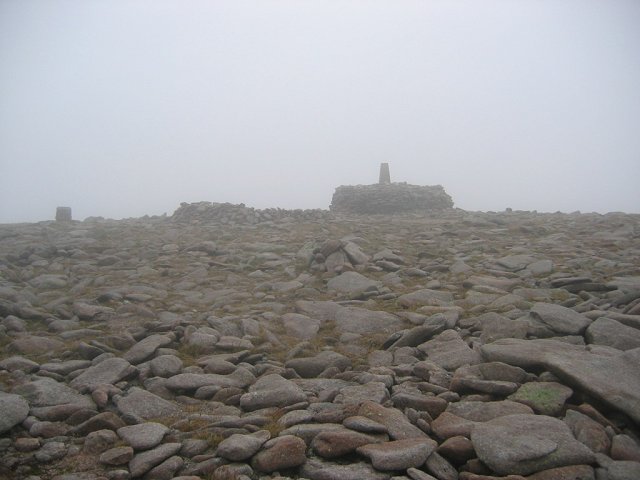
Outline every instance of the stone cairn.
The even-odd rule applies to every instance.
[[[61,222],[65,222],[72,221],[72,212],[71,207],[57,207],[55,220]]]
[[[329,211],[318,209],[310,209],[306,210],[300,209],[289,210],[280,208],[258,209],[247,207],[243,204],[219,203],[205,202],[189,203],[183,202],[171,217],[173,221],[181,223],[202,224],[211,223],[234,224],[245,224],[249,225],[272,221],[302,220],[315,221],[324,220],[331,215]]]
[[[449,209],[453,207],[453,201],[441,185],[431,186],[425,186],[411,185],[404,182],[400,183],[391,183],[388,163],[381,163],[379,183],[370,185],[342,186],[337,187],[333,196],[330,211],[340,213],[373,214],[387,214],[411,212],[422,212],[436,210]]]

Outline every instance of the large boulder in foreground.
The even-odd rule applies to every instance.
[[[335,190],[330,207],[331,211],[335,212],[365,214],[388,214],[406,212],[422,212],[426,211],[448,209],[453,207],[453,201],[441,185],[431,186],[421,186],[402,183],[390,183],[386,184],[360,185],[354,186],[339,186]]]
[[[477,424],[472,430],[471,439],[479,459],[500,475],[516,474],[525,475],[552,468],[570,465],[591,464],[594,460],[594,454],[589,448],[575,439],[568,426],[559,419],[541,415],[518,414],[499,417],[484,423]]]
[[[561,341],[548,339],[523,340],[517,339],[502,339],[480,347],[485,360],[502,362],[524,368],[543,368],[549,370],[571,387],[585,391],[594,397],[614,408],[622,411],[640,423],[640,371],[637,367],[640,363],[640,348],[631,349],[614,356],[597,355],[586,350],[584,346],[572,345]]]

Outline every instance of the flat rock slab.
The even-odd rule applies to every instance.
[[[361,385],[350,386],[342,388],[339,393],[334,399],[334,403],[339,404],[358,404],[366,400],[381,404],[389,399],[389,393],[385,385],[380,382],[368,382],[367,384]]]
[[[521,403],[508,400],[501,401],[486,402],[476,401],[462,401],[448,404],[446,412],[467,420],[478,422],[485,422],[503,416],[518,414],[534,414],[533,410],[528,406]]]
[[[127,426],[118,429],[117,432],[118,436],[136,450],[145,450],[156,447],[162,440],[165,435],[169,430],[165,425],[153,422],[148,422],[140,424]]]
[[[238,368],[229,375],[189,373],[181,373],[166,379],[165,387],[171,390],[186,391],[194,390],[206,386],[211,386],[245,388],[255,381],[255,377],[247,370],[242,368]]]
[[[406,416],[399,409],[384,407],[375,402],[365,401],[358,407],[357,415],[365,417],[385,426],[391,438],[398,440],[413,438],[423,438],[427,435],[421,430],[410,422]]]
[[[375,292],[380,288],[381,284],[380,282],[370,279],[357,272],[347,271],[329,280],[327,284],[327,290],[352,295],[354,295],[366,292]]]
[[[471,349],[455,330],[446,330],[433,339],[421,344],[418,349],[427,354],[429,359],[443,368],[451,371],[463,366],[477,364],[483,361],[480,353]]]
[[[407,308],[411,308],[423,306],[442,306],[448,304],[454,300],[453,294],[449,292],[429,289],[422,289],[400,296],[397,301],[400,306]]]
[[[11,342],[7,347],[9,351],[15,351],[21,354],[30,355],[35,355],[48,354],[60,350],[65,347],[65,344],[60,340],[53,338],[29,335],[26,335]]]
[[[114,384],[121,380],[137,373],[137,369],[124,359],[115,357],[117,358],[109,358],[87,369],[70,382],[70,386],[81,392],[91,391],[100,384]]]
[[[13,392],[22,396],[28,401],[31,407],[41,407],[58,405],[71,404],[93,409],[95,405],[93,401],[90,397],[81,394],[64,384],[49,378],[41,378],[39,379],[17,387],[13,389]]]
[[[602,317],[594,321],[586,330],[585,337],[586,341],[591,344],[603,345],[625,351],[640,347],[640,329],[629,326],[610,318]]]
[[[555,332],[562,334],[573,335],[578,335],[583,333],[586,328],[590,325],[591,320],[585,316],[569,308],[560,305],[538,302],[532,307],[530,314],[533,318],[539,321]]]
[[[499,361],[524,368],[543,368],[549,370],[571,387],[585,391],[614,408],[622,411],[640,423],[640,363],[640,348],[629,350],[618,355],[610,356],[597,355],[586,351],[584,347],[572,345],[559,341],[546,339],[532,340],[504,339],[481,347],[483,356],[489,361]]]
[[[303,340],[309,340],[315,337],[321,325],[321,321],[303,314],[289,313],[282,316],[282,322],[287,334]]]
[[[29,405],[23,397],[19,395],[11,394],[0,392],[0,412],[2,412],[0,416],[0,434],[5,432],[24,421],[29,413]]]
[[[356,452],[368,458],[376,470],[389,471],[395,471],[418,467],[424,464],[427,459],[436,448],[438,443],[428,438],[414,438],[387,442],[376,444],[367,445],[357,448]]]
[[[377,471],[368,462],[350,462],[346,464],[339,464],[322,460],[318,458],[310,458],[299,471],[301,476],[310,480],[390,480],[391,475],[388,473]]]
[[[373,435],[345,429],[346,430],[331,430],[321,432],[313,438],[311,445],[311,449],[318,455],[324,458],[337,458],[355,451],[358,447],[375,443],[380,443],[389,438],[385,435]]]
[[[342,333],[355,333],[362,334],[385,333],[391,333],[403,328],[404,322],[398,317],[390,313],[382,311],[370,310],[358,307],[342,307],[337,313],[335,318],[337,330]]]
[[[351,366],[351,361],[345,356],[337,352],[331,351],[323,351],[313,357],[305,357],[288,360],[284,365],[288,368],[293,368],[302,378],[314,378],[321,374],[326,369],[333,366],[343,370]]]
[[[276,374],[270,374],[261,377],[250,387],[248,392],[240,397],[240,404],[243,409],[250,411],[270,407],[283,407],[308,400],[302,389],[294,383]]]
[[[478,424],[472,429],[471,440],[479,459],[495,472],[501,475],[513,474],[528,475],[542,470],[569,465],[591,464],[595,459],[592,451],[574,438],[570,430],[564,422],[552,417],[537,415],[509,415]]]
[[[182,410],[174,404],[152,393],[137,387],[132,387],[126,396],[118,396],[114,397],[114,402],[120,412],[124,415],[129,415],[138,419],[151,419],[169,416],[174,416],[182,413]]]
[[[144,361],[153,355],[158,348],[169,345],[172,341],[172,338],[166,335],[155,334],[146,337],[134,345],[124,354],[122,358],[135,365]]]

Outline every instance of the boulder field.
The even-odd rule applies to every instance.
[[[424,213],[367,216],[324,211],[253,210],[243,206],[203,203],[183,205],[171,216],[0,225],[0,478],[39,480],[215,479],[222,480],[494,480],[635,480],[640,478],[640,215],[614,213],[467,212],[453,209]]]

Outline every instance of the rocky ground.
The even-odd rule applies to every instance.
[[[315,480],[404,479],[615,480],[640,478],[640,215],[540,214],[533,212],[473,213],[451,210],[429,215],[345,216],[319,211],[258,211],[230,205],[184,204],[175,216],[113,221],[99,219],[0,226],[0,477],[39,479],[304,479]]]

